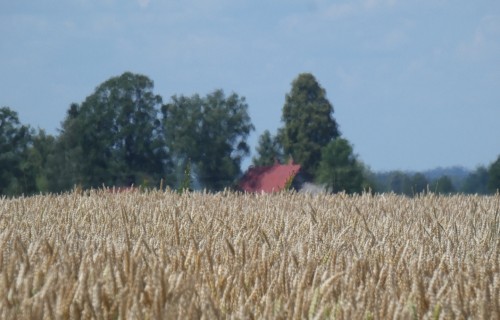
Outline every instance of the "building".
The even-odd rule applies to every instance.
[[[287,164],[281,164],[277,162],[270,166],[250,167],[240,181],[238,186],[241,191],[248,192],[267,193],[278,192],[284,189],[289,185],[293,188],[297,188],[300,178],[299,173],[301,166],[293,163],[293,159]]]

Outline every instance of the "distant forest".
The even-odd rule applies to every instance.
[[[126,72],[102,83],[81,103],[74,103],[69,106],[57,135],[49,135],[42,129],[35,129],[20,122],[17,112],[6,106],[0,108],[0,195],[12,196],[64,192],[76,187],[84,189],[92,188],[133,186],[149,188],[202,189],[215,192],[228,188],[235,188],[242,173],[241,162],[251,154],[247,139],[254,130],[245,98],[235,93],[227,94],[220,89],[203,96],[196,94],[191,96],[175,95],[167,101],[155,93],[153,81],[144,75]],[[334,117],[334,110],[324,90],[312,74],[302,73],[294,79],[284,101],[281,120],[282,125],[274,134],[266,130],[261,134],[252,163],[256,166],[272,165],[276,161],[285,162],[291,159],[302,166],[301,172],[306,181],[322,185],[329,192],[360,193],[364,191],[389,192],[411,196],[429,192],[444,194],[462,193],[475,194],[494,194],[500,187],[500,156],[487,166],[481,166],[472,171],[461,168],[449,168],[420,172],[373,172],[354,154],[352,145],[342,134]]]

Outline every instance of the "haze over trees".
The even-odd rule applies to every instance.
[[[102,83],[81,103],[70,104],[57,136],[50,135],[41,129],[35,130],[21,123],[16,112],[8,107],[0,107],[0,195],[14,195],[66,191],[77,185],[83,188],[134,186],[157,187],[161,185],[179,189],[197,188],[215,191],[234,186],[242,172],[241,165],[243,160],[251,154],[247,139],[254,129],[245,98],[235,93],[226,95],[221,88],[203,96],[196,94],[190,96],[174,95],[166,103],[154,90],[154,83],[147,76],[126,72]],[[427,192],[433,192],[446,194],[459,192],[485,194],[496,192],[500,187],[500,156],[490,166],[482,166],[471,172],[451,171],[414,173],[398,171],[379,173],[372,172],[358,159],[350,142],[342,136],[334,116],[334,109],[323,88],[311,73],[302,73],[293,80],[282,109],[282,126],[274,135],[266,129],[260,136],[253,162],[257,167],[292,160],[301,165],[304,180],[325,185],[330,192],[358,193],[367,190],[378,192],[391,192],[412,196]]]

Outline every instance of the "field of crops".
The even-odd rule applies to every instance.
[[[444,196],[429,195],[413,198],[391,195],[308,195],[292,193],[269,195],[240,195],[227,192],[216,194],[134,191],[115,194],[103,190],[0,200],[0,319],[171,319],[257,318],[276,319],[462,319],[500,319],[500,196]]]

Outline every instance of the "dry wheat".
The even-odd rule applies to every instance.
[[[163,192],[159,191],[112,193],[102,190],[84,192],[77,190],[72,193],[0,200],[0,319],[66,319],[70,318],[123,319],[183,318],[352,319],[424,318],[437,319],[473,318],[500,319],[500,196],[444,196],[429,195],[412,198],[393,195],[309,195],[290,193],[267,195],[237,194],[226,192],[216,194]]]

